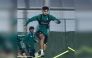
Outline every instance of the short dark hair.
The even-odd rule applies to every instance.
[[[49,10],[49,7],[45,6],[44,7],[43,5],[42,10]]]
[[[28,30],[33,29],[35,28],[32,26],[28,28],[30,29]]]

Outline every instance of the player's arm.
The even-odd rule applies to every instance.
[[[50,14],[50,19],[54,21],[55,23],[60,24],[62,22],[60,20],[55,17],[51,15]]]
[[[31,18],[27,20],[27,21],[24,26],[24,28],[27,28],[27,26],[30,22],[35,21],[38,19],[38,16],[35,16]]]

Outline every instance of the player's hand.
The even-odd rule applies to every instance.
[[[24,26],[25,29],[27,29],[27,26]]]
[[[32,45],[28,45],[29,49],[31,46]]]
[[[58,23],[57,20],[54,20],[55,23]]]

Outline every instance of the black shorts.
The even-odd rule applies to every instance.
[[[19,48],[19,52],[21,52],[21,54],[25,53],[25,48]]]
[[[47,46],[48,36],[43,33],[44,32],[38,31],[36,32],[36,36],[40,39],[39,35],[42,34],[45,36],[44,44],[46,44]]]
[[[30,58],[35,57],[35,49],[31,50],[28,50],[29,55],[33,57],[27,57]]]

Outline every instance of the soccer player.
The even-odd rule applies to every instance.
[[[30,58],[35,57],[35,53],[34,42],[39,42],[36,40],[35,39],[34,27],[32,26],[30,27],[29,28],[29,33],[27,34],[26,35],[23,41],[24,41],[24,42],[26,46],[26,48],[28,52],[30,55],[31,56],[27,58]]]
[[[54,21],[56,24],[60,24],[61,23],[60,20],[53,16],[49,14],[48,15],[49,7],[45,6],[43,7],[42,8],[42,14],[37,15],[29,19],[27,19],[29,20],[25,23],[24,28],[27,29],[27,25],[31,22],[34,21],[38,21],[39,26],[37,27],[39,27],[36,33],[36,35],[40,40],[40,49],[41,47],[40,51],[40,55],[44,56],[44,52],[46,49],[48,37],[48,33],[49,25],[50,21]]]
[[[19,49],[18,54],[18,56],[22,56],[26,56],[25,51],[25,47],[22,40],[18,35],[17,38],[17,44]],[[23,57],[25,58],[27,57]]]

